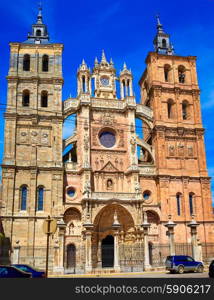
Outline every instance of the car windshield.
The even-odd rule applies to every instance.
[[[41,271],[37,269],[27,265],[16,265],[16,267],[27,272],[28,270],[28,272],[31,271],[36,271],[40,272]]]

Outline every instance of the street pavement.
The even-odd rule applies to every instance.
[[[209,278],[207,270],[202,273],[195,273],[191,272],[182,274],[172,274],[168,272],[162,271],[152,271],[152,272],[132,273],[109,274],[98,275],[96,274],[76,274],[56,275],[50,275],[49,278],[171,278],[169,279],[178,278]]]

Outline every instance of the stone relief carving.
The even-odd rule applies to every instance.
[[[188,146],[188,156],[193,156],[194,155],[193,150],[193,146]]]
[[[124,147],[124,131],[122,130],[120,130],[118,131],[120,139],[118,146],[120,147]]]
[[[92,131],[92,142],[93,146],[98,146],[97,133],[98,135],[99,128],[94,127]]]
[[[169,148],[169,154],[170,156],[174,156],[175,154],[175,149],[174,145],[170,145]]]
[[[85,134],[84,137],[84,150],[87,151],[88,151],[89,147],[89,136]]]
[[[180,143],[178,146],[178,155],[180,156],[184,156],[184,145]]]
[[[108,112],[107,112],[103,114],[100,119],[101,123],[106,126],[108,125],[112,125],[116,123],[115,118],[116,117]]]

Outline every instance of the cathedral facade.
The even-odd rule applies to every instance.
[[[50,249],[49,268],[54,272],[92,272],[106,270],[118,271],[135,270],[139,271],[163,264],[169,253],[199,255],[199,244],[201,248],[201,259],[214,256],[214,247],[208,251],[207,245],[214,245],[214,229],[210,183],[207,171],[204,141],[204,131],[201,118],[200,91],[197,80],[196,57],[175,55],[169,36],[165,32],[158,18],[157,32],[154,42],[155,51],[147,54],[146,67],[139,81],[141,99],[137,103],[133,90],[133,75],[124,63],[122,71],[117,75],[112,58],[109,62],[103,51],[100,61],[96,58],[92,72],[83,59],[77,73],[77,97],[62,101],[62,88],[63,84],[62,65],[63,45],[50,42],[46,26],[43,22],[40,8],[36,23],[32,27],[32,32],[24,43],[10,43],[10,66],[7,78],[8,82],[7,108],[5,114],[5,143],[2,179],[3,186],[1,215],[5,235],[10,245],[10,260],[14,262],[25,262],[40,267],[45,267],[46,243],[46,236],[43,230],[43,222],[49,216],[57,221],[57,229],[50,239]],[[69,137],[63,140],[62,133],[64,120],[74,117],[76,127]]]

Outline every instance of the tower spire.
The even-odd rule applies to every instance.
[[[153,42],[154,46],[156,52],[160,54],[171,55],[175,54],[174,53],[174,49],[171,43],[170,42],[170,36],[164,32],[163,27],[163,25],[161,24],[159,15],[156,16],[157,22],[157,33]]]
[[[28,38],[26,42],[25,40],[25,43],[28,43],[33,44],[31,43],[40,44],[48,44],[49,42],[49,37],[47,29],[47,27],[43,22],[42,10],[42,6],[41,1],[38,6],[38,10],[37,19],[36,23],[32,25],[32,30],[31,34],[28,34]]]
[[[158,33],[163,33],[164,32],[163,29],[163,25],[161,24],[159,15],[156,16],[157,22],[157,29]]]
[[[37,24],[43,24],[42,15],[42,5],[41,1],[38,5],[38,11],[37,20]]]

